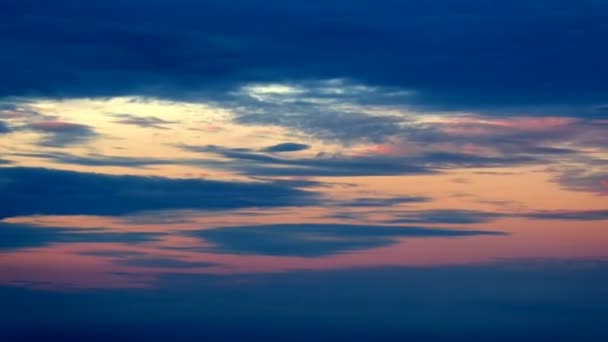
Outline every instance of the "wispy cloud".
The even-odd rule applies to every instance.
[[[97,135],[93,127],[86,125],[61,121],[36,121],[28,124],[23,128],[34,131],[45,134],[39,144],[43,146],[58,147],[63,147],[86,142],[92,139]]]
[[[140,127],[145,128],[168,129],[167,125],[177,123],[176,121],[170,121],[161,119],[157,117],[149,116],[139,116],[131,114],[121,113],[123,114],[111,114],[118,119],[113,122],[127,125],[131,125]]]

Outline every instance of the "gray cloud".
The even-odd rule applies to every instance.
[[[269,108],[268,104],[260,103],[256,107],[246,108],[233,119],[240,124],[270,125],[283,127],[293,130],[330,142],[338,142],[348,144],[360,142],[381,142],[392,136],[399,134],[401,125],[405,119],[392,116],[374,116],[349,110],[343,111],[330,108],[326,105],[277,104]]]
[[[58,121],[35,121],[27,124],[23,129],[39,132],[45,134],[39,144],[43,146],[56,147],[62,147],[81,143],[89,141],[97,135],[93,127],[87,125]]]
[[[553,171],[558,173],[552,180],[569,190],[591,192],[606,195],[608,194],[608,172],[606,172],[601,169],[591,167],[583,164],[579,167],[559,167],[553,168]]]

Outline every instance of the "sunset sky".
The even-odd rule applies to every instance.
[[[390,340],[598,341],[608,337],[608,8],[608,0],[419,1],[367,0],[296,1],[114,0],[0,0],[0,304],[0,329],[11,341],[50,340],[279,340],[283,341]]]

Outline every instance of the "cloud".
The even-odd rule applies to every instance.
[[[280,153],[281,152],[294,152],[306,150],[310,148],[310,145],[303,144],[299,143],[282,143],[276,145],[270,146],[263,149],[262,148],[262,152]]]
[[[279,224],[271,225],[228,227],[202,230],[191,234],[213,244],[213,251],[220,253],[228,253],[291,256],[317,257],[327,255],[390,245],[397,242],[398,238],[413,237],[460,237],[480,235],[503,235],[503,233],[486,231],[453,230],[411,227],[350,225],[332,224]]]
[[[412,104],[435,109],[472,110],[533,111],[538,108],[553,108],[583,116],[604,115],[607,71],[604,65],[608,51],[602,44],[608,34],[602,14],[608,13],[608,4],[603,1],[570,2],[513,0],[496,6],[481,0],[450,1],[442,0],[427,4],[393,1],[380,4],[371,0],[328,2],[317,1],[290,3],[278,0],[268,0],[261,6],[257,1],[239,0],[229,3],[178,0],[173,2],[130,0],[110,0],[101,5],[73,0],[63,0],[60,5],[25,0],[2,5],[0,35],[5,50],[12,54],[0,57],[0,66],[4,81],[0,88],[0,96],[88,97],[133,94],[177,98],[194,98],[204,92],[219,93],[245,83],[346,78],[366,84],[416,91]]]
[[[564,220],[585,221],[608,220],[608,210],[581,210],[583,211],[569,210],[571,211],[566,210],[558,211],[554,210],[552,211],[540,211],[531,213],[527,213],[523,215],[528,218],[542,220]]]
[[[138,167],[144,168],[148,166],[159,165],[170,165],[179,164],[180,160],[174,159],[139,157],[134,157],[112,156],[96,154],[91,154],[84,156],[79,156],[72,154],[57,152],[45,152],[41,153],[37,152],[23,152],[21,153],[12,153],[13,156],[47,159],[57,163],[73,165],[96,166]]]
[[[44,115],[31,108],[27,105],[30,100],[24,99],[9,99],[4,101],[0,99],[0,119],[11,120],[27,119],[36,118],[40,119],[44,118],[50,119],[54,117],[49,115]]]
[[[215,152],[233,160],[227,163],[215,162],[216,167],[234,170],[250,176],[266,177],[285,176],[304,176],[311,177],[315,176],[324,177],[389,175],[420,174],[430,174],[434,172],[432,169],[412,163],[402,162],[393,158],[369,156],[364,157],[342,156],[322,156],[314,158],[283,159],[263,154],[243,152],[221,149],[216,149]]]
[[[211,146],[178,145],[177,147],[190,152],[210,153],[231,159],[227,162],[210,160],[206,166],[237,171],[249,176],[265,177],[282,176],[371,176],[390,175],[431,174],[447,169],[467,167],[474,167],[479,168],[524,165],[539,163],[543,160],[530,156],[485,156],[469,153],[431,152],[412,155],[397,156],[393,155],[328,155],[321,154],[314,157],[292,158],[282,158],[265,153],[253,152],[248,149]]]
[[[41,247],[59,243],[82,243],[86,242],[105,243],[117,242],[133,244],[155,240],[160,234],[156,233],[132,232],[112,232],[101,229],[85,229],[46,227],[39,227],[16,224],[12,224],[0,223],[0,251],[5,250],[11,250],[25,248]]]
[[[605,136],[606,125],[600,120],[593,120],[570,117],[513,117],[493,118],[488,116],[470,115],[453,115],[426,125],[409,126],[403,133],[408,140],[429,144],[439,144],[446,143],[461,146],[470,146],[505,154],[534,155],[546,155],[556,157],[564,157],[570,155],[578,154],[586,147],[604,148],[608,146],[608,141]]]
[[[390,223],[401,224],[420,224],[424,223],[428,224],[432,223],[449,224],[470,224],[488,222],[505,216],[505,214],[480,211],[468,210],[459,210],[443,209],[441,210],[411,211],[401,214],[400,214],[398,218],[390,220]]]
[[[537,220],[550,220],[595,221],[608,220],[608,210],[565,210],[535,211],[505,212],[492,212],[471,210],[453,209],[439,209],[435,210],[421,210],[401,211],[396,218],[387,221],[387,223],[398,224],[473,224],[489,222],[502,218],[519,218]]]
[[[30,130],[45,134],[45,135],[40,142],[40,145],[52,147],[62,147],[88,141],[97,135],[94,128],[86,125],[59,121],[36,121],[27,124],[24,128]]]
[[[603,167],[599,169],[591,167],[592,166],[588,164],[580,167],[560,168],[553,169],[559,174],[553,178],[553,180],[568,190],[591,192],[603,195],[608,194],[608,172],[603,171]]]
[[[34,168],[10,167],[0,169],[0,194],[4,197],[3,204],[0,208],[0,218],[41,214],[54,215],[75,215],[80,214],[103,215],[119,215],[152,210],[187,209],[210,210],[243,208],[248,207],[269,207],[307,205],[315,202],[315,194],[276,183],[264,183],[228,182],[194,179],[175,179],[156,177],[118,176]]]
[[[57,163],[71,165],[133,167],[139,167],[143,168],[156,165],[186,165],[229,170],[239,172],[257,180],[296,187],[306,187],[322,185],[319,181],[300,179],[272,179],[278,176],[296,176],[301,177],[324,176],[357,176],[380,175],[421,174],[433,173],[434,171],[423,166],[409,165],[387,157],[362,157],[330,156],[314,158],[287,159],[279,158],[269,154],[255,152],[249,149],[239,148],[227,148],[215,146],[199,146],[181,145],[178,147],[186,151],[218,154],[231,160],[225,161],[214,158],[188,158],[174,159],[147,157],[134,157],[112,156],[93,154],[82,156],[58,152],[33,152],[13,153],[12,156],[17,156],[46,159]]]
[[[156,117],[150,116],[140,116],[129,114],[113,114],[115,117],[119,118],[113,122],[128,125],[132,125],[144,128],[169,129],[164,125],[177,123],[175,121],[169,121],[161,119]]]
[[[404,117],[371,115],[351,110],[333,109],[325,104],[289,104],[281,103],[270,106],[266,103],[258,103],[239,111],[234,119],[238,124],[253,125],[267,125],[283,127],[309,135],[328,142],[350,144],[365,142],[383,142],[389,137],[399,134]],[[243,106],[237,102],[236,106]]]
[[[150,268],[167,268],[176,269],[203,268],[217,265],[213,263],[203,262],[184,261],[179,259],[167,258],[163,258],[146,256],[142,256],[136,257],[133,256],[129,257],[121,258],[120,263],[124,265],[139,267]]]
[[[5,122],[1,121],[0,122],[0,134],[4,134],[12,132],[11,131]]]
[[[396,197],[374,198],[368,197],[356,198],[352,200],[348,201],[337,202],[336,205],[340,206],[351,207],[385,207],[394,206],[402,204],[413,203],[422,203],[431,201],[432,199],[428,197],[420,196],[398,196]]]

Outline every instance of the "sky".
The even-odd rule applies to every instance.
[[[49,340],[243,340],[396,340],[598,341],[608,338],[608,102],[608,0],[417,1],[395,0],[258,1],[132,0],[78,1],[0,0],[0,275],[0,328],[12,341]]]

